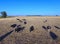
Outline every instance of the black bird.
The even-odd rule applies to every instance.
[[[47,26],[47,29],[51,29],[51,26]]]
[[[58,37],[56,34],[50,31],[50,35],[53,40],[56,40]]]
[[[17,25],[17,27],[20,27],[22,25]]]
[[[24,24],[27,24],[26,20],[25,22],[24,20]]]
[[[18,25],[16,24],[12,24],[11,27],[14,28]]]
[[[24,24],[27,24],[26,19],[22,19],[24,22]]]
[[[56,26],[54,26],[55,28],[60,29],[60,27]]]
[[[47,29],[47,27],[43,26],[41,27],[44,28],[46,31]]]
[[[23,31],[25,27],[17,27],[15,30],[15,32]]]
[[[31,26],[30,28],[30,32],[34,30],[34,26]]]
[[[46,26],[48,27],[43,26],[41,27],[48,31],[48,29],[51,29],[51,26]]]
[[[21,19],[16,19],[19,20]]]
[[[19,19],[16,19],[20,22],[23,22]]]

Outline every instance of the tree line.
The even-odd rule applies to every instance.
[[[6,18],[7,16],[7,12],[5,11],[1,11],[3,12],[0,12],[2,18]]]

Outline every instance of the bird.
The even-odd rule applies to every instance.
[[[44,28],[46,31],[47,29],[47,27],[43,26],[41,27]]]
[[[51,28],[51,26],[47,26],[46,28],[46,26],[42,26],[42,28],[43,28],[47,31],[49,31]]]
[[[51,29],[51,26],[47,26],[47,29]]]
[[[11,27],[14,28],[18,25],[16,24],[12,24]]]
[[[60,29],[60,27],[56,26],[54,26],[55,28]]]
[[[23,22],[23,21],[17,18],[17,19],[19,22]]]
[[[30,28],[30,32],[34,30],[34,26],[31,26]]]
[[[21,19],[16,19],[19,20]]]
[[[16,29],[15,27],[15,32],[23,31],[25,27],[17,27]]]
[[[27,24],[26,20],[25,22],[24,20],[24,24]]]
[[[17,25],[17,27],[20,27],[22,25]]]

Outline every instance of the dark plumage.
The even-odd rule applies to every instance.
[[[54,26],[55,28],[60,29],[60,27],[56,26]]]
[[[24,24],[27,24],[26,20],[25,22],[24,20]]]
[[[18,25],[16,24],[12,24],[11,27],[14,28]]]
[[[42,28],[44,28],[47,32],[49,28],[50,30],[51,28],[51,26],[46,26],[48,27],[42,26]]]
[[[19,20],[21,19],[16,19]]]
[[[27,25],[26,19],[22,19],[25,25],[26,23]]]
[[[15,30],[15,32],[23,31],[25,27],[17,27]]]
[[[20,27],[22,25],[17,25],[17,27]]]
[[[34,26],[31,26],[30,28],[30,32],[34,30]]]
[[[47,29],[51,29],[51,26],[47,26]]]
[[[56,34],[50,31],[50,35],[53,40],[56,40],[58,37]]]
[[[46,31],[47,29],[47,27],[43,26],[41,27],[44,28]]]
[[[16,19],[20,22],[24,22],[19,19]]]

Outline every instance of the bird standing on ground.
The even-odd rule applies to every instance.
[[[11,27],[14,28],[18,25],[16,24],[12,24]]]
[[[20,22],[22,22],[22,20],[18,19],[16,19]]]
[[[60,27],[56,26],[54,26],[55,28],[60,29]]]
[[[30,32],[34,30],[34,26],[31,26],[30,28]]]

